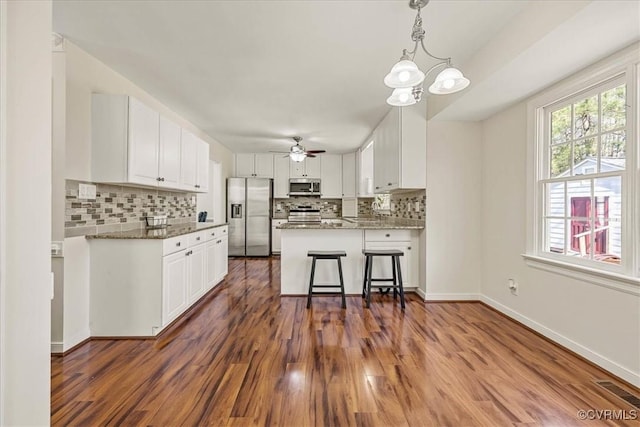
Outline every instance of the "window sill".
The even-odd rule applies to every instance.
[[[534,268],[583,281],[640,297],[640,278],[632,277],[607,271],[599,270],[587,267],[564,262],[535,255],[525,254],[521,254],[527,265]]]

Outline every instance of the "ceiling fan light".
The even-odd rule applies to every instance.
[[[292,151],[289,156],[290,156],[290,159],[295,162],[301,162],[305,160],[306,154],[304,151]]]
[[[413,61],[406,59],[402,59],[394,65],[389,73],[385,76],[384,81],[385,85],[392,88],[410,88],[419,84],[424,80],[425,74],[419,70],[417,66]]]
[[[437,94],[451,94],[465,89],[470,83],[468,79],[464,77],[461,71],[453,67],[449,67],[441,71],[436,78],[433,84],[428,89],[430,93]]]
[[[409,106],[415,104],[416,100],[413,94],[413,88],[396,88],[391,95],[387,100],[387,104],[394,106]]]

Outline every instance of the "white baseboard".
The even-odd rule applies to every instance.
[[[481,301],[481,295],[476,293],[427,293],[425,297],[424,296],[425,301]]]
[[[636,373],[593,351],[570,339],[523,315],[496,301],[484,295],[479,295],[481,301],[508,316],[532,329],[564,347],[576,353],[604,369],[634,385],[640,388],[640,374]]]
[[[54,354],[59,354],[63,353],[63,342],[51,342],[51,353]]]

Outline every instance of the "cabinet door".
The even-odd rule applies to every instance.
[[[179,188],[180,182],[181,134],[181,127],[164,117],[160,117],[159,128],[159,157],[158,174],[160,178],[160,186],[170,188]]]
[[[206,289],[207,291],[213,288],[218,282],[217,280],[219,273],[217,269],[217,263],[216,259],[217,255],[216,249],[218,244],[217,242],[218,238],[217,238],[206,243],[206,260],[207,268]]]
[[[399,116],[400,112],[397,108],[393,108],[383,120],[376,130],[376,140],[374,144],[374,192],[379,193],[386,192],[399,187],[399,183],[400,129]]]
[[[159,177],[158,173],[159,143],[159,122],[160,118],[159,114],[140,102],[134,98],[129,98],[128,154],[128,181],[134,183],[157,186]]]
[[[276,228],[277,226],[287,222],[287,220],[272,220],[272,252],[280,254],[281,250],[281,230]]]
[[[377,143],[375,133],[367,144],[359,152],[359,171],[358,196],[363,197],[373,197],[374,193],[374,145]]]
[[[253,177],[254,171],[254,161],[255,157],[254,154],[250,154],[238,153],[236,156],[236,164],[235,177]]]
[[[216,240],[216,248],[215,263],[217,275],[216,283],[218,283],[224,279],[228,272],[228,237],[225,235],[220,238]]]
[[[303,178],[306,176],[305,167],[305,161],[301,162],[298,162],[290,161],[290,178]]]
[[[303,163],[305,164],[305,178],[312,178],[321,179],[321,158],[322,154],[317,157],[313,158],[307,157]]]
[[[342,155],[342,197],[356,197],[356,152],[352,153]]]
[[[194,135],[182,128],[181,159],[181,174],[180,187],[187,191],[196,191],[197,177],[197,141]]]
[[[173,254],[163,257],[163,264],[162,287],[163,291],[162,306],[162,322],[163,326],[167,325],[184,311],[187,306],[187,279],[188,275],[187,268],[187,258],[185,254],[188,252],[184,250]]]
[[[196,301],[204,294],[206,277],[206,249],[205,244],[200,244],[187,249],[189,273],[188,286],[188,300],[190,304]]]
[[[196,180],[196,191],[205,193],[209,191],[209,144],[201,139],[196,138],[196,152],[197,156],[196,161],[196,171],[197,175]]]
[[[260,178],[274,178],[274,156],[271,154],[255,154],[254,163],[254,176]]]
[[[408,261],[413,257],[411,242],[396,242],[365,242],[365,247],[368,249],[378,249],[382,250],[387,249],[396,249],[404,251],[404,256],[400,257],[401,271],[403,282],[403,287],[415,287],[412,266]],[[373,257],[374,261],[373,262],[372,277],[377,278],[392,278],[392,270],[391,257]],[[381,285],[385,283],[378,283]]]
[[[341,198],[343,194],[342,193],[342,156],[340,155],[323,154],[321,165],[321,198]]]
[[[290,161],[288,156],[284,156],[276,155],[274,158],[274,198],[288,198],[289,186],[289,177]]]

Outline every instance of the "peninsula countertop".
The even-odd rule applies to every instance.
[[[358,218],[343,218],[341,222],[317,223],[287,223],[279,225],[275,228],[284,230],[289,229],[424,229],[425,225],[423,220],[396,219]]]
[[[206,223],[197,222],[191,223],[170,225],[165,228],[153,229],[140,228],[126,231],[112,232],[94,234],[84,236],[88,239],[166,239],[199,231],[228,225],[228,223]]]

